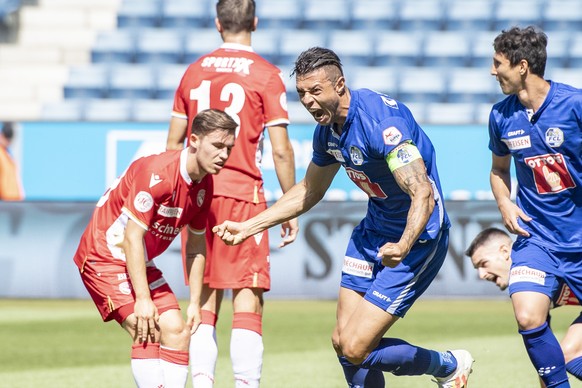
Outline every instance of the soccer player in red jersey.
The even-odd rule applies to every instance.
[[[98,309],[104,321],[116,320],[132,337],[131,365],[136,384],[140,387],[176,387],[185,385],[188,377],[189,343],[191,333],[195,332],[201,320],[200,299],[206,251],[204,236],[213,188],[212,175],[218,173],[224,166],[234,145],[237,123],[224,112],[217,110],[204,110],[193,119],[188,148],[140,158],[132,163],[122,176],[109,188],[100,200],[82,237],[74,260],[80,271],[81,278]],[[187,321],[183,319],[177,299],[153,260],[168,248],[172,241],[185,226],[188,231],[186,250],[186,268],[190,286],[190,301],[187,310]]]
[[[286,93],[280,70],[253,51],[251,47],[251,34],[256,29],[255,2],[251,0],[220,0],[217,4],[216,27],[224,42],[219,48],[200,58],[187,69],[176,92],[167,143],[167,149],[181,149],[188,132],[189,124],[198,111],[210,107],[224,110],[239,123],[236,143],[230,158],[221,173],[214,178],[215,187],[207,232],[208,251],[203,293],[202,324],[191,340],[190,355],[194,387],[213,387],[217,353],[215,325],[225,289],[232,289],[234,312],[230,350],[236,386],[255,387],[259,385],[263,353],[262,330],[263,293],[270,289],[268,232],[262,232],[238,247],[226,246],[210,232],[211,227],[228,219],[248,219],[266,208],[262,175],[260,168],[265,127],[268,132],[272,147],[275,168],[283,193],[295,184],[294,152],[287,133],[288,117],[286,106]],[[293,219],[282,225],[283,245],[295,239],[298,229],[297,220]]]

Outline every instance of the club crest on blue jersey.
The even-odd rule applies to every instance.
[[[360,149],[354,146],[350,146],[350,158],[354,165],[358,165],[358,166],[363,164],[363,155]]]
[[[545,142],[551,147],[557,147],[561,146],[564,141],[564,136],[563,131],[559,128],[555,127],[551,127],[546,131],[545,136]]]
[[[406,147],[401,147],[397,152],[397,158],[404,164],[406,164],[410,162],[412,157],[412,155],[408,150]]]

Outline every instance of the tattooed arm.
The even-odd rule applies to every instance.
[[[426,172],[424,162],[421,158],[415,160],[410,163],[393,170],[393,174],[400,188],[410,196],[411,200],[411,205],[408,213],[406,226],[400,239],[397,243],[387,243],[379,250],[378,257],[382,257],[383,266],[394,267],[404,259],[426,226],[435,206],[434,197],[432,186]]]

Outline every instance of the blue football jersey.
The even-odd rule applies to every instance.
[[[582,193],[581,189],[582,169],[582,90],[563,84],[550,81],[550,90],[540,109],[530,118],[527,111],[514,94],[493,106],[489,121],[490,149],[495,155],[504,156],[511,154],[514,161],[518,187],[516,201],[518,206],[533,219],[529,222],[520,222],[521,226],[530,233],[531,239],[554,251],[582,251]]]
[[[444,207],[444,203],[436,165],[435,152],[432,143],[414,119],[409,109],[399,102],[383,94],[366,89],[351,90],[351,101],[341,136],[329,126],[317,125],[314,134],[312,162],[319,166],[324,166],[339,162],[344,167],[348,176],[369,198],[367,214],[364,223],[365,227],[398,241],[405,227],[411,201],[409,196],[399,187],[388,166],[386,159],[389,153],[401,143],[409,141],[416,145],[423,159],[434,190],[435,208],[420,239],[435,239],[441,229],[446,229],[451,226]],[[404,162],[410,155],[405,151],[396,155]]]

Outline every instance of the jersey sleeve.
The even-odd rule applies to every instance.
[[[149,230],[151,222],[159,205],[162,201],[162,184],[157,185],[153,191],[149,186],[149,181],[151,173],[150,169],[136,168],[136,172],[133,179],[127,196],[122,208],[122,212],[143,228]]]
[[[505,143],[501,139],[500,135],[500,131],[495,118],[495,109],[494,107],[490,113],[488,126],[489,134],[489,148],[495,155],[500,156],[505,156],[511,153],[510,151]]]
[[[287,108],[287,100],[286,89],[282,79],[281,73],[277,69],[271,73],[269,79],[266,85],[266,89],[263,96],[264,110],[264,118],[265,126],[286,125],[290,123]]]
[[[378,158],[386,159],[391,152],[397,147],[403,143],[410,142],[412,138],[411,135],[410,127],[404,119],[400,117],[390,117],[378,123],[371,132],[369,142],[372,151],[376,154]]]
[[[326,133],[331,129],[327,126],[316,125],[317,126],[314,132],[313,141],[313,149],[312,162],[318,166],[322,167],[336,163],[338,163],[337,159],[335,158],[327,152],[326,141]]]

